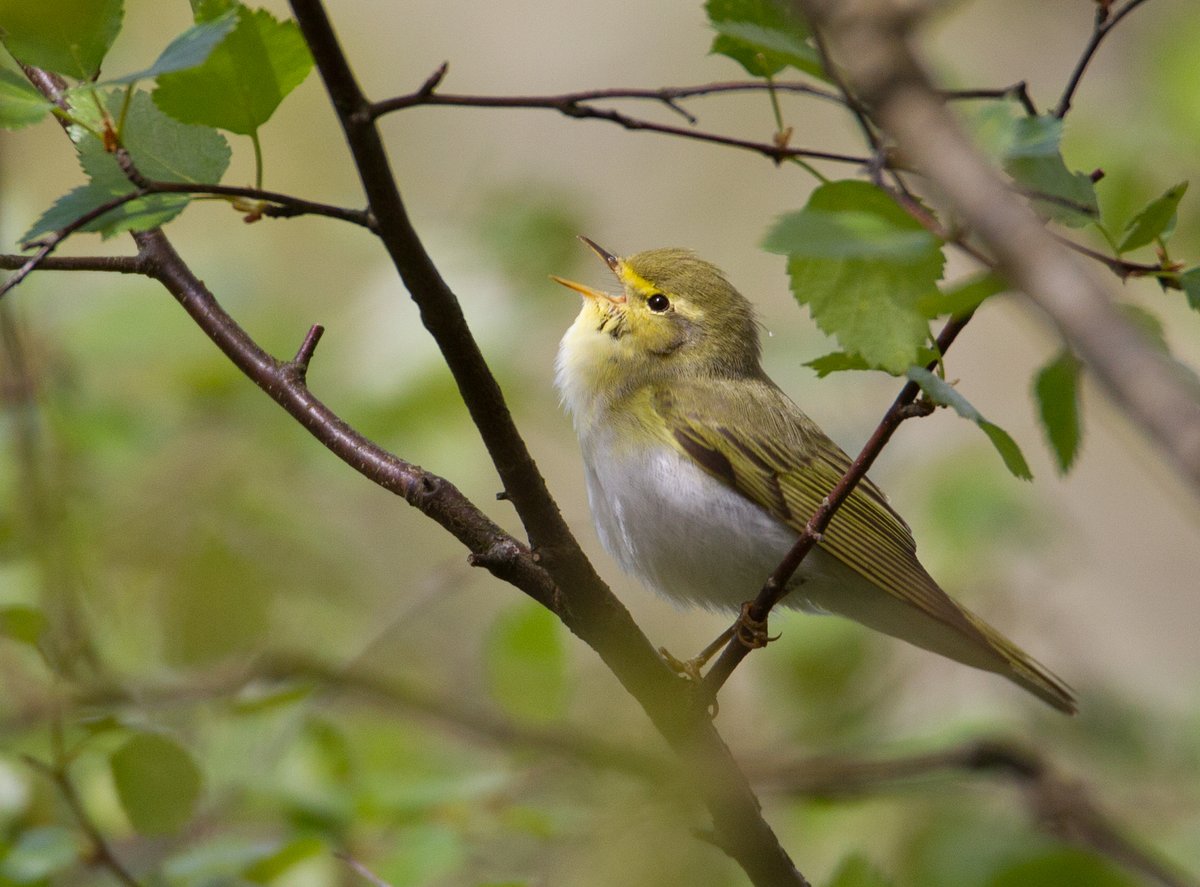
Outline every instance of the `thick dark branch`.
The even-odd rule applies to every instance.
[[[571,535],[515,427],[499,389],[467,325],[458,302],[423,247],[400,196],[369,103],[356,82],[320,0],[291,0],[292,9],[313,55],[347,139],[382,240],[454,376],[469,411],[495,463],[509,500],[513,503],[547,569],[566,599],[556,608],[567,626],[593,647],[692,770],[725,850],[733,856],[757,885],[806,885],[764,819],[754,794],[717,733],[659,657],[625,609],[601,581]]]
[[[558,596],[549,577],[534,563],[530,553],[483,514],[449,481],[396,457],[359,434],[311,393],[304,382],[302,370],[316,345],[316,334],[311,330],[295,361],[280,362],[260,348],[224,310],[204,284],[193,274],[160,231],[135,233],[145,274],[161,283],[228,358],[326,447],[364,477],[401,496],[445,528],[472,552],[490,552],[501,539],[511,542],[515,556],[504,563],[488,563],[489,570],[518,587],[542,604],[554,610]]]

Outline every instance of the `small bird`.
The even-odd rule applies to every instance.
[[[814,511],[850,466],[851,459],[770,380],[761,367],[759,337],[752,306],[715,266],[680,248],[653,249],[622,259],[581,237],[606,263],[623,289],[614,295],[555,276],[553,280],[583,295],[582,310],[561,341],[556,362],[556,383],[580,439],[591,511],[601,543],[623,569],[675,602],[734,612],[756,594],[796,540]],[[822,537],[790,581],[783,604],[813,612],[837,614],[962,663],[1002,675],[1063,712],[1076,712],[1069,687],[985,622],[954,602],[920,564],[910,529],[871,480],[863,479],[836,513]]]

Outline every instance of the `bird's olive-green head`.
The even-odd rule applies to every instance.
[[[668,248],[645,251],[624,259],[614,256],[586,238],[582,238],[608,265],[623,289],[619,294],[605,293],[582,284],[556,277],[552,278],[584,296],[581,312],[562,341],[558,371],[568,401],[587,395],[608,399],[646,384],[668,381],[677,376],[713,375],[733,378],[760,375],[758,333],[751,304],[730,284],[719,269],[684,249]]]

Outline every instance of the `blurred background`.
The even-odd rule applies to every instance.
[[[0,826],[10,850],[0,863],[3,883],[104,883],[105,875],[45,860],[72,857],[80,842],[52,787],[20,758],[46,755],[60,695],[77,700],[64,717],[69,737],[86,737],[72,769],[89,809],[135,866],[161,865],[166,883],[354,883],[357,876],[329,852],[345,850],[394,885],[743,883],[719,851],[691,837],[707,820],[678,778],[648,776],[532,741],[565,732],[628,747],[630,760],[665,753],[644,717],[591,652],[510,588],[467,566],[462,549],[443,530],[336,461],[236,371],[156,284],[115,276],[38,273],[3,301],[5,413],[0,423],[0,606],[44,611],[58,675],[24,645],[0,642]],[[1085,384],[1083,453],[1071,475],[1056,475],[1029,396],[1033,373],[1057,352],[1056,335],[1016,296],[989,300],[951,352],[947,373],[982,413],[1014,434],[1035,470],[1032,485],[1011,479],[981,433],[945,411],[904,426],[871,474],[914,528],[924,562],[943,585],[1075,686],[1082,713],[1068,721],[1005,683],[838,621],[784,613],[771,621],[781,640],[747,659],[724,692],[718,724],[739,759],[764,783],[768,816],[803,872],[820,884],[854,851],[902,885],[1026,884],[1029,861],[1071,853],[1040,829],[1017,791],[999,781],[940,774],[850,799],[811,798],[778,774],[814,755],[896,755],[986,736],[1028,742],[1089,787],[1136,841],[1183,871],[1200,872],[1200,646],[1197,642],[1200,507],[1131,425]],[[578,303],[547,279],[552,272],[605,287],[607,273],[573,237],[583,232],[616,254],[683,245],[721,266],[761,312],[767,370],[846,450],[857,451],[899,388],[885,375],[846,373],[819,381],[802,363],[833,349],[789,295],[783,260],[758,248],[773,218],[803,205],[814,179],[753,154],[534,111],[415,108],[383,119],[395,171],[416,227],[462,304],[556,498],[589,553],[655,643],[690,656],[727,625],[725,617],[676,610],[619,574],[591,531],[575,439],[552,386],[554,350]],[[276,356],[291,356],[311,323],[328,327],[308,377],[313,391],[354,426],[399,455],[448,478],[508,530],[520,530],[447,372],[383,252],[368,233],[315,217],[245,225],[221,203],[194,203],[168,231],[179,252],[247,331]],[[707,54],[712,35],[700,4],[412,3],[342,0],[329,8],[361,83],[374,99],[412,91],[448,59],[442,92],[515,95],[743,79],[733,61]],[[1091,64],[1068,121],[1063,153],[1072,169],[1101,169],[1104,211],[1121,220],[1197,169],[1200,19],[1186,0],[1154,0],[1122,23]],[[927,52],[949,86],[1005,86],[1024,78],[1040,108],[1053,106],[1091,30],[1093,2],[951,4],[927,31]],[[131,726],[170,733],[193,753],[205,780],[197,816],[174,834],[138,841],[114,794],[107,758]],[[363,203],[344,143],[314,72],[263,130],[267,188],[343,205]],[[0,136],[0,234],[7,252],[47,205],[84,179],[60,130],[50,124]],[[110,75],[141,68],[191,22],[188,3],[127,0],[124,29],[105,65]],[[1175,354],[1200,364],[1200,324],[1179,293],[1113,279],[1113,291],[1159,316]],[[785,96],[784,113],[797,146],[861,153],[853,122],[836,107]],[[701,128],[769,142],[775,127],[766,96],[749,94],[689,101]],[[1182,201],[1172,255],[1200,260],[1200,199]],[[61,254],[130,253],[128,238],[75,237]],[[230,185],[253,181],[251,145],[234,135]],[[1154,883],[1106,863],[1091,862],[1099,884]],[[626,111],[678,125],[669,109],[624,105]]]

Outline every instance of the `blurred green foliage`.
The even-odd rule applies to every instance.
[[[639,710],[551,616],[463,564],[463,552],[436,527],[337,463],[231,368],[157,288],[137,281],[38,275],[0,305],[0,675],[0,885],[112,884],[55,777],[69,778],[91,822],[145,885],[362,884],[348,858],[392,885],[740,884],[743,876],[719,850],[692,836],[705,817]],[[738,758],[787,770],[814,755],[886,750],[925,751],[995,730],[1027,740],[1103,795],[1104,808],[1179,866],[1200,869],[1200,748],[1197,718],[1092,686],[1076,722],[985,701],[948,708],[890,643],[843,622],[786,614],[780,639],[746,668],[754,689],[733,687],[718,724],[737,736]],[[308,233],[302,221],[242,226],[235,216],[194,206],[179,245],[256,338],[289,355],[313,314],[335,320],[310,373],[314,389],[365,434],[451,479],[506,527],[515,523],[446,373],[386,269],[347,236]],[[770,819],[805,872],[826,887],[1003,887],[1080,884],[1114,887],[1151,882],[1045,833],[1014,787],[950,773],[891,783],[874,798],[828,798],[783,786],[763,795]],[[593,215],[583,194],[529,179],[483,185],[443,246],[454,272],[476,284],[468,311],[537,455],[566,478],[578,469],[549,385],[555,340],[570,314],[543,286],[546,274],[569,272]],[[1092,192],[1059,154],[1069,134],[1039,117],[1013,150],[1010,108],[993,120],[1000,151],[1033,186],[1098,202],[1122,248],[1147,251],[1172,233],[1196,256],[1200,212],[1172,185],[1200,130],[1194,97],[1196,26],[1189,18],[1144,51],[1161,69],[1155,94],[1178,152],[1158,169],[1143,169],[1126,133],[1105,133],[1109,175]],[[993,454],[947,447],[921,473],[923,543],[967,594],[999,580],[1015,552],[1038,564],[1059,520],[999,471]],[[114,40],[113,3],[0,3],[0,27],[13,12],[78,30],[79,54],[44,53],[45,35],[32,34],[28,59],[88,78]],[[756,22],[764,3],[710,2],[720,51],[755,72],[755,41],[771,41],[766,70],[814,68],[811,43],[788,46],[786,29]],[[970,309],[999,292],[994,280],[930,293],[940,272],[917,239],[929,278],[903,304],[922,336],[931,316]],[[291,25],[241,8],[242,41],[252,27],[281,45],[286,61],[256,60],[280,100],[308,71]],[[249,96],[238,122],[196,114],[205,124],[255,132],[279,102]],[[13,127],[48,111],[20,87],[0,76]],[[659,767],[600,765],[580,735]],[[202,70],[185,70],[165,105],[191,104],[181,93],[206,88]],[[1160,292],[1129,306],[1165,328]],[[16,216],[5,206],[6,244],[45,207]],[[842,353],[838,369],[910,362]],[[257,272],[226,258],[244,241],[254,245]],[[383,336],[391,376],[374,369],[373,335]],[[873,354],[870,331],[841,345]],[[329,253],[354,269],[323,277]],[[202,20],[237,4],[195,4]],[[221,160],[224,140],[212,131],[208,161]],[[1078,395],[1059,383],[1041,404]],[[302,145],[312,124],[306,119],[291,137]],[[808,258],[831,276],[827,254]],[[1056,440],[1061,464],[1075,450]],[[132,120],[150,109],[135,97]]]

